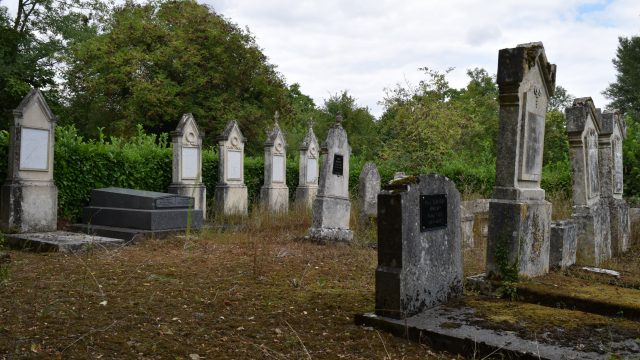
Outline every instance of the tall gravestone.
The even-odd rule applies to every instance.
[[[1,223],[3,231],[31,232],[55,231],[57,227],[57,189],[53,180],[55,125],[57,119],[48,106],[41,92],[37,89],[32,89],[13,112],[14,122],[10,126],[10,140],[8,154],[8,171],[6,181],[2,188],[1,197]]]
[[[192,114],[184,114],[177,126],[176,130],[171,133],[172,139],[173,164],[172,169],[172,182],[167,192],[171,193],[194,198],[194,203],[193,208],[202,211],[203,219],[206,218],[206,188],[202,182],[202,142],[204,135],[199,129]]]
[[[599,115],[591,98],[580,98],[574,100],[573,105],[565,109],[567,127],[573,176],[572,217],[576,225],[576,263],[582,265],[590,265],[597,266],[603,261],[611,257],[611,241],[609,211],[605,203],[601,201],[600,192],[599,136],[600,126]]]
[[[549,267],[549,244],[551,213],[551,204],[545,200],[545,191],[540,188],[545,127],[545,118],[547,103],[555,88],[556,66],[548,62],[542,43],[531,43],[500,50],[499,55],[497,79],[500,105],[499,118],[500,122],[496,169],[496,184],[489,208],[489,223],[487,245],[487,276],[495,278],[503,278],[516,271],[520,275],[531,277],[545,274]]]
[[[381,187],[381,179],[375,163],[371,162],[366,162],[359,177],[359,191],[358,195],[359,201],[359,221],[362,223],[366,223],[368,219],[377,217],[377,197]]]
[[[626,125],[623,119],[618,112],[611,112],[605,111],[601,117],[601,123],[599,137],[600,187],[600,196],[609,208],[611,243],[612,256],[618,255],[627,251],[629,247],[630,228],[629,213],[629,206],[623,198],[623,154],[622,143],[626,135]]]
[[[261,201],[263,206],[271,212],[284,213],[288,212],[289,202],[289,190],[286,184],[286,141],[278,123],[278,114],[276,111],[274,128],[268,132],[266,141],[264,145],[265,152],[264,165],[264,184],[261,189]]]
[[[231,121],[227,125],[222,134],[217,138],[219,149],[219,162],[218,167],[219,181],[215,189],[215,201],[216,207],[221,214],[226,215],[246,215],[248,212],[248,191],[244,181],[244,148],[246,140],[242,134],[236,121]]]
[[[309,230],[307,238],[313,240],[323,242],[331,241],[342,242],[351,242],[353,234],[349,227],[350,215],[350,204],[348,183],[349,177],[349,160],[351,152],[351,148],[348,143],[347,133],[341,125],[342,117],[338,115],[335,125],[329,130],[326,141],[322,148],[324,156],[320,173],[319,188],[312,207],[313,215],[312,226]]]
[[[405,318],[463,295],[463,275],[460,215],[460,195],[453,182],[445,177],[433,174],[408,177],[385,186],[378,196],[378,265],[376,271],[376,314],[394,318]]]
[[[311,207],[316,196],[318,189],[319,149],[318,142],[311,125],[310,126],[299,148],[300,153],[299,162],[299,181],[296,189],[295,200],[298,203],[303,205],[308,208]]]

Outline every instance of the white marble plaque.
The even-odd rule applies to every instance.
[[[306,175],[306,179],[307,183],[316,183],[318,174],[317,173],[317,159],[313,158],[308,158],[307,161]]]
[[[197,179],[199,170],[199,149],[196,147],[182,147],[181,158],[182,156],[182,179]]]
[[[621,141],[617,139],[613,142],[614,156],[614,172],[613,170],[614,178],[614,194],[623,194],[623,157]]]
[[[20,156],[20,170],[41,170],[45,171],[49,169],[48,163],[49,155],[49,130],[22,128],[21,131]]]
[[[272,181],[280,183],[284,182],[285,177],[284,160],[284,156],[280,155],[274,155],[272,158]]]
[[[242,151],[237,151],[230,150],[226,153],[228,154],[227,171],[227,179],[232,180],[242,180]]]

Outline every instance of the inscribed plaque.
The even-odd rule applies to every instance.
[[[49,146],[49,130],[25,128],[21,128],[20,159],[20,170],[48,170]]]
[[[230,150],[226,153],[228,154],[227,171],[227,179],[238,180],[242,180],[242,155],[241,151],[236,151]]]
[[[420,228],[421,232],[442,229],[447,227],[447,199],[445,194],[438,194],[434,195],[420,195]]]
[[[285,171],[284,166],[284,156],[280,155],[274,155],[272,159],[273,163],[272,164],[272,181],[280,183],[284,182],[285,175],[284,172]]]
[[[308,158],[307,160],[306,177],[306,182],[309,183],[316,183],[318,174],[317,171],[317,159],[313,158]]]
[[[182,179],[195,179],[198,177],[199,167],[199,149],[196,147],[182,147],[182,164]]]
[[[613,142],[614,160],[614,193],[617,194],[622,194],[623,190],[623,158],[621,142],[618,140]]]
[[[334,158],[332,172],[335,175],[342,176],[343,174],[343,157],[342,155],[334,154]]]
[[[544,137],[544,117],[538,114],[532,112],[528,112],[526,121],[524,145],[522,150],[521,173],[521,180],[539,181],[541,172],[543,153],[542,154]]]
[[[598,143],[597,136],[595,130],[591,130],[587,138],[587,152],[588,160],[587,165],[588,181],[589,191],[590,195],[589,198],[596,196],[599,192],[599,182],[598,149]]]

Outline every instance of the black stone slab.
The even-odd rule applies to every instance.
[[[170,236],[184,234],[186,229],[149,230],[145,230],[126,228],[99,225],[79,224],[72,225],[73,230],[88,234],[125,240],[125,244],[130,244],[141,240],[150,238],[157,239],[161,239]]]
[[[134,209],[153,210],[160,209],[186,209],[193,206],[193,198],[174,194],[156,192],[140,190],[121,188],[109,187],[111,188],[93,189],[91,196],[91,206],[100,207]]]
[[[112,248],[124,245],[123,239],[101,236],[94,236],[85,234],[57,231],[55,232],[34,233],[14,234],[6,234],[7,245],[15,249],[39,252],[77,252],[84,251],[91,248],[96,249]]]
[[[136,229],[143,230],[154,230],[185,229],[189,219],[191,228],[198,229],[202,227],[203,219],[202,210],[184,209],[168,209],[150,210],[117,208],[89,206],[83,209],[83,223],[93,225],[102,225],[115,227]]]

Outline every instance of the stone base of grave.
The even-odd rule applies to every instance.
[[[100,249],[117,247],[123,245],[124,241],[120,239],[67,232],[56,231],[54,232],[34,233],[22,234],[6,234],[7,245],[16,249],[40,252],[49,252],[53,251],[66,252],[75,252],[84,251],[90,249]]]
[[[193,185],[171,184],[168,189],[168,193],[177,194],[182,196],[186,196],[190,197],[194,199],[194,209],[202,211],[203,219],[206,219],[206,188],[203,184],[197,185]]]
[[[590,266],[598,266],[604,261],[611,258],[611,240],[609,210],[607,206],[603,202],[599,202],[589,207],[580,207],[574,206],[572,217],[577,227],[577,243],[576,264]]]
[[[613,256],[621,255],[629,249],[630,245],[630,230],[629,207],[625,200],[621,199],[610,199],[609,202],[610,217],[611,233],[611,248]]]
[[[353,240],[353,233],[350,229],[328,228],[310,228],[307,235],[305,239],[313,241],[324,242],[341,242],[348,243]]]
[[[492,199],[490,203],[489,227],[488,232],[486,269],[491,277],[500,278],[504,276],[505,271],[517,270],[519,276],[531,277],[543,275],[547,273],[549,269],[550,229],[552,204],[544,200],[510,200]]]
[[[190,225],[192,229],[198,229],[202,227],[203,221],[201,210],[185,209],[152,209],[154,210],[142,209],[110,208],[104,207],[88,206],[83,209],[82,219],[85,224],[108,226],[144,230],[162,230],[183,229]]]
[[[629,238],[630,246],[636,245],[636,244],[640,243],[640,208],[636,207],[629,207],[629,212],[630,236]]]
[[[221,215],[229,216],[230,215],[248,215],[248,190],[246,186],[242,185],[218,185],[215,189],[215,206]]]
[[[55,231],[57,228],[57,189],[54,183],[49,181],[42,182],[34,181],[25,181],[23,182],[9,182],[4,184],[1,189],[0,224],[4,231],[25,232],[40,232]]]
[[[474,215],[469,211],[462,206],[461,205],[460,210],[461,231],[462,245],[465,248],[474,248]]]
[[[550,252],[549,263],[550,267],[558,267],[564,269],[576,263],[576,224],[571,220],[559,220],[551,223],[550,248]]]
[[[325,241],[350,242],[353,238],[353,234],[349,227],[351,203],[349,199],[340,197],[321,196],[317,196],[313,204],[313,222],[306,238],[317,241]]]
[[[261,205],[266,209],[271,212],[278,213],[287,213],[289,209],[289,191],[288,187],[284,186],[278,187],[270,187],[262,186],[260,196]]]
[[[308,208],[311,208],[315,199],[317,194],[318,188],[317,186],[312,187],[302,186],[296,187],[295,200],[296,204],[301,204]]]
[[[99,225],[83,224],[72,224],[72,230],[95,236],[114,238],[123,240],[128,244],[144,239],[150,238],[157,239],[162,239],[171,236],[185,234],[186,230],[185,228],[176,229],[154,230],[147,230],[116,227]]]

